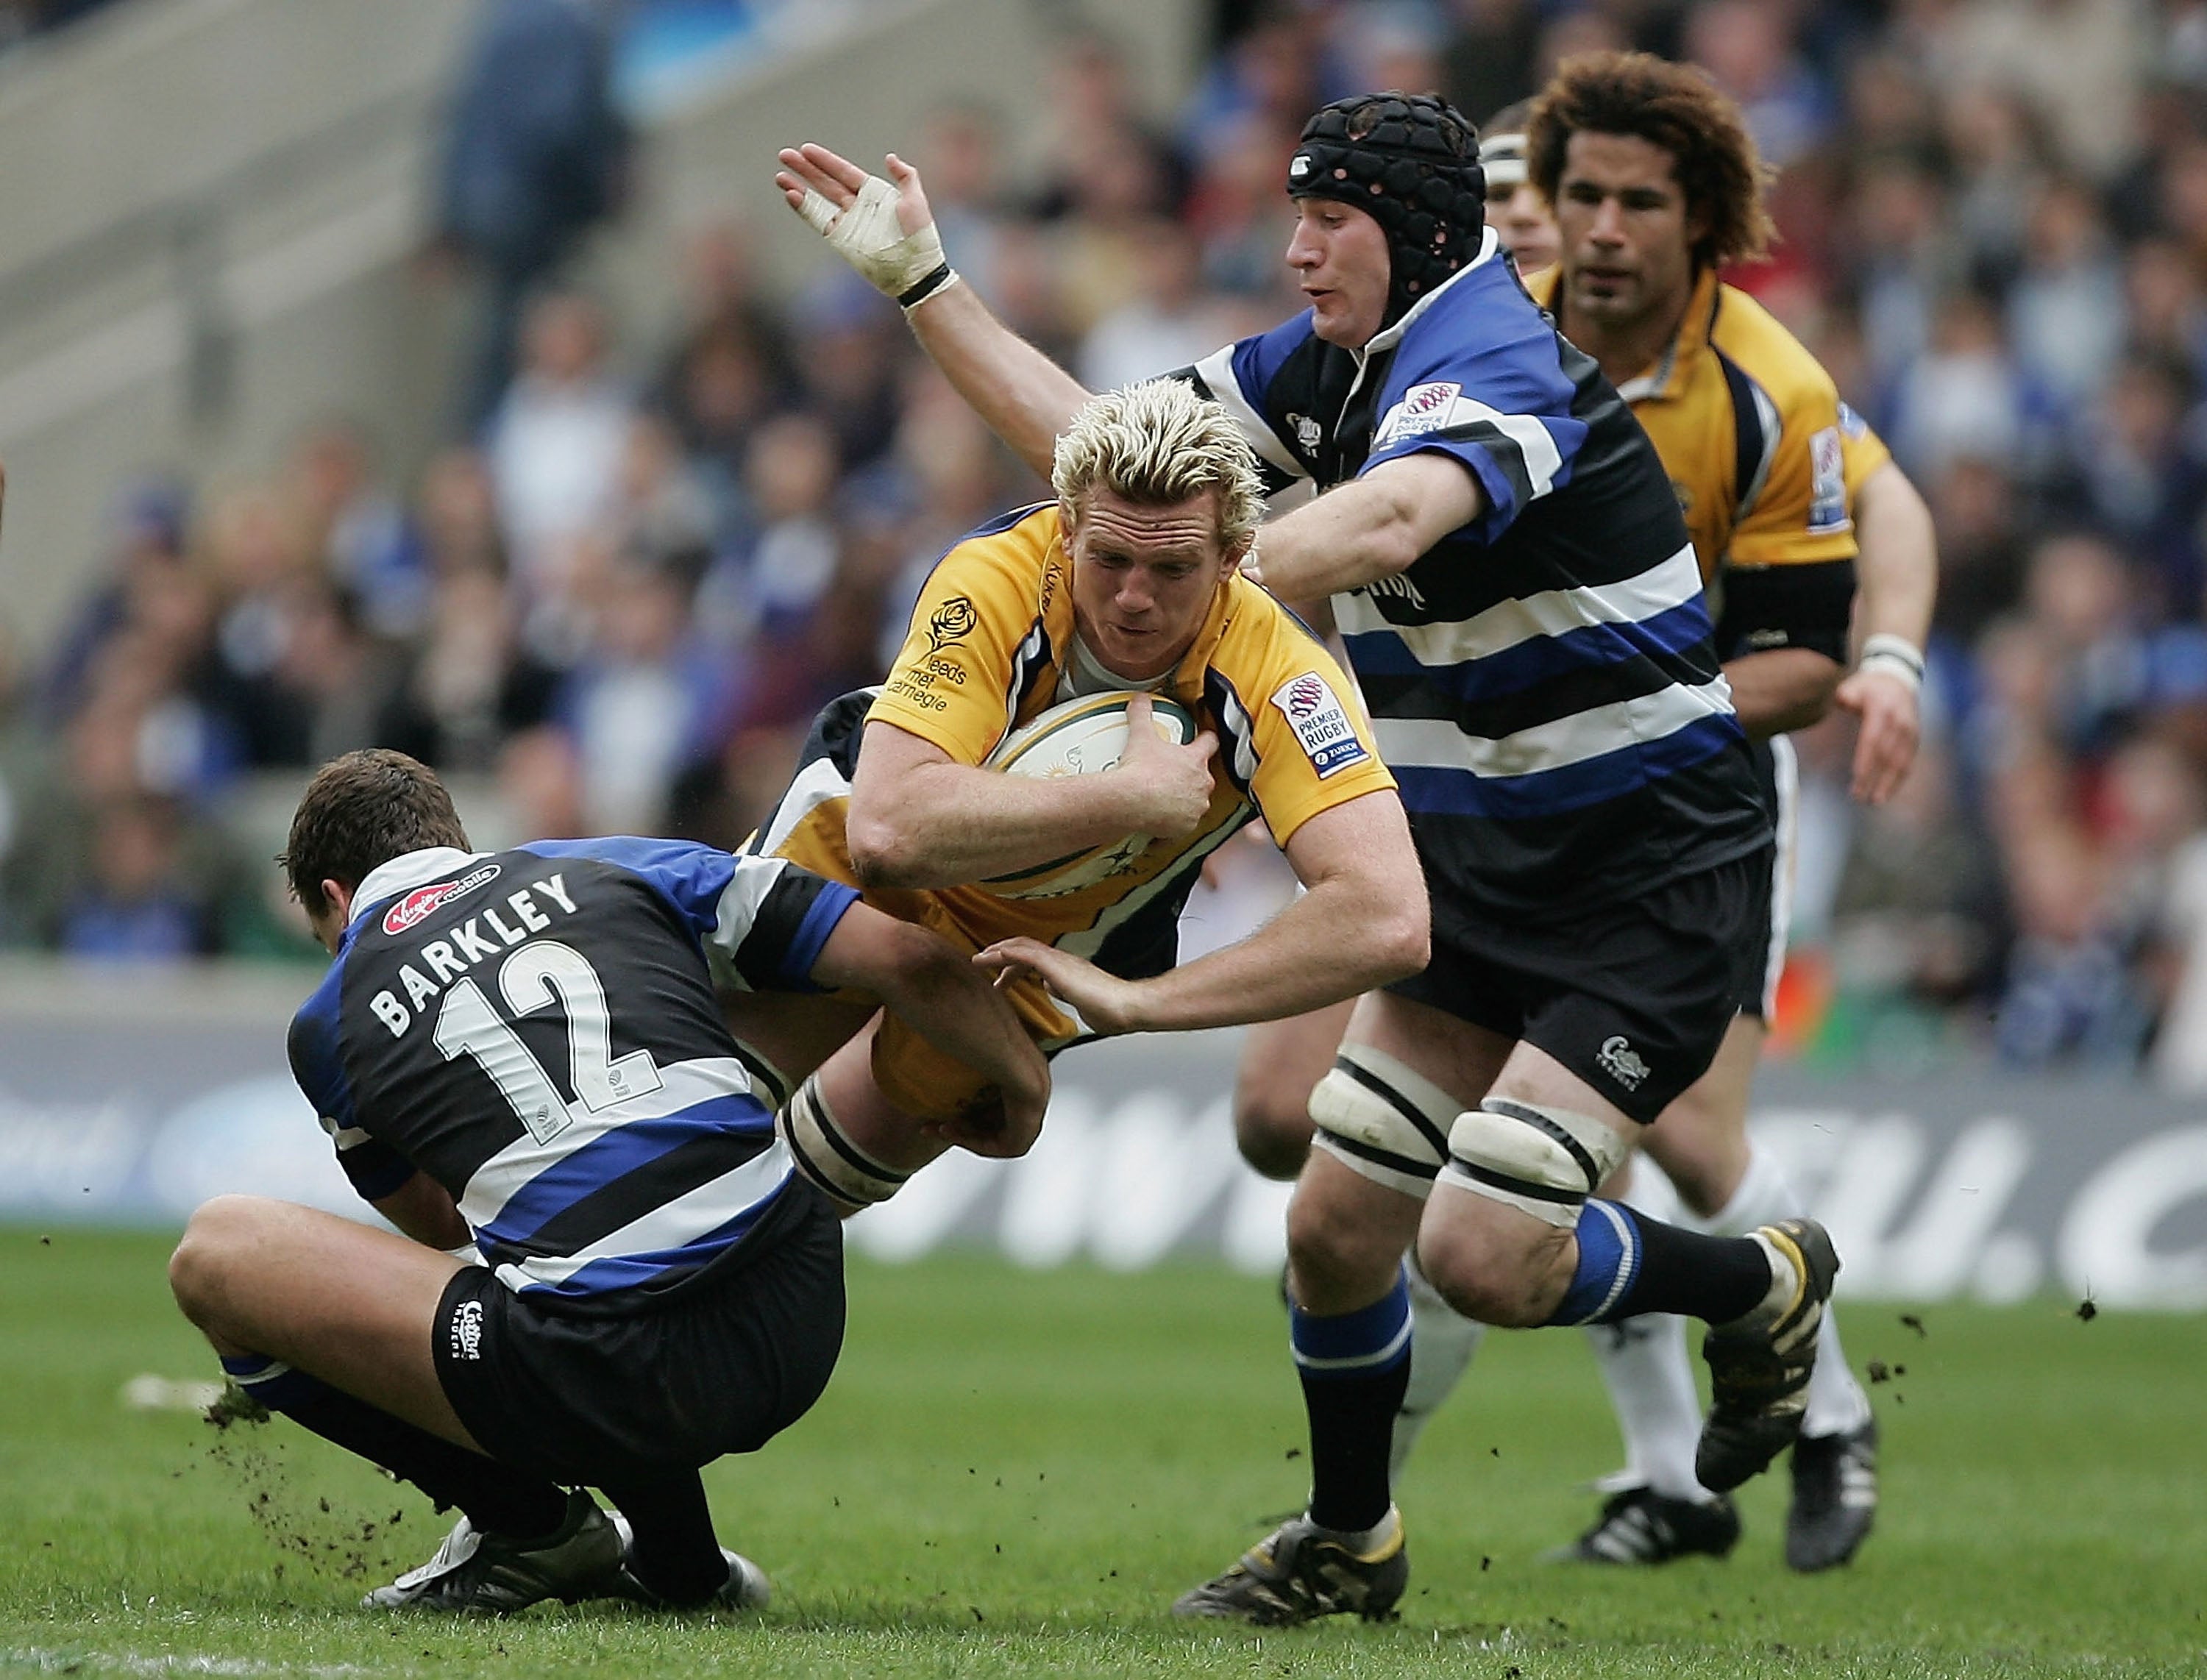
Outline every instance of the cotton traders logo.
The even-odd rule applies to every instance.
[[[455,1309],[449,1327],[451,1350],[452,1357],[479,1361],[483,1332],[483,1308],[481,1301],[470,1300],[461,1302]]]
[[[489,863],[458,879],[421,887],[401,897],[387,912],[381,924],[386,934],[398,936],[415,927],[445,904],[485,884],[499,876],[500,865]]]
[[[1624,1035],[1613,1035],[1604,1041],[1597,1054],[1597,1062],[1619,1085],[1629,1091],[1636,1091],[1651,1071],[1645,1061],[1630,1048],[1628,1039]]]
[[[960,640],[978,627],[978,613],[968,597],[960,595],[948,600],[935,610],[929,619],[927,628],[931,651],[939,651],[947,644]]]

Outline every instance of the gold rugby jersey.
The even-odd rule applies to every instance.
[[[1267,593],[1236,575],[1219,592],[1190,650],[1156,691],[1180,702],[1218,737],[1213,799],[1194,834],[1128,850],[1112,873],[1089,886],[1053,896],[1004,897],[979,885],[924,890],[867,888],[865,900],[887,912],[930,927],[970,951],[1019,934],[1057,945],[1125,978],[1147,978],[1172,966],[1177,954],[1177,917],[1206,857],[1259,815],[1282,846],[1312,816],[1365,794],[1394,788],[1348,682],[1322,645]],[[864,722],[887,722],[937,745],[955,762],[979,766],[1008,732],[1064,699],[1074,644],[1071,563],[1062,543],[1059,507],[1054,501],[1014,511],[954,545],[924,583],[905,644],[881,688],[833,702],[816,721],[788,792],[746,849],[784,857],[830,879],[857,885],[845,832],[850,781]],[[877,1041],[875,1068],[886,1093],[912,1113],[944,1113],[954,1071],[891,1017]],[[1083,1036],[1032,981],[1012,991],[1014,1005],[1046,1048]]]
[[[1618,387],[1656,445],[1691,536],[1718,625],[1718,652],[1724,660],[1776,647],[1804,646],[1845,663],[1857,546],[1851,510],[1858,487],[1891,457],[1881,439],[1845,404],[1823,367],[1755,299],[1705,270],[1698,278],[1678,331],[1655,366]],[[1551,267],[1526,280],[1534,300],[1552,311],[1561,270]]]

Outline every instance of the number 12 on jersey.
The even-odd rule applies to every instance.
[[[570,1084],[584,1113],[597,1114],[619,1103],[661,1090],[662,1076],[649,1050],[640,1049],[616,1060],[612,1056],[610,1013],[602,982],[587,959],[572,947],[556,941],[533,941],[514,950],[499,970],[499,991],[517,1019],[558,1001],[566,1015],[569,1031]],[[546,1070],[470,977],[452,985],[439,1012],[434,1042],[447,1061],[470,1055],[492,1079],[536,1143],[548,1143],[568,1127],[577,1116]]]

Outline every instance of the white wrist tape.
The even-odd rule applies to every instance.
[[[946,262],[939,235],[934,223],[906,235],[898,219],[898,189],[882,177],[868,175],[848,210],[840,210],[823,194],[807,188],[798,212],[868,282],[893,298],[900,297]]]
[[[1913,692],[1919,691],[1925,676],[1924,655],[1903,637],[1881,632],[1867,637],[1857,669],[1863,672],[1876,668],[1902,681]]]

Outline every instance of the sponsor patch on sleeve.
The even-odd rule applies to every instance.
[[[1449,424],[1463,388],[1459,382],[1438,381],[1415,385],[1407,390],[1399,402],[1386,412],[1375,439],[1375,450],[1403,439],[1438,430]]]
[[[1813,535],[1828,535],[1850,529],[1845,482],[1844,460],[1839,428],[1827,427],[1815,433],[1809,439],[1812,474],[1811,503],[1808,521],[1808,532]]]
[[[1343,704],[1325,678],[1315,672],[1307,672],[1283,685],[1271,697],[1271,703],[1283,714],[1320,780],[1369,758],[1369,751],[1357,736]]]

